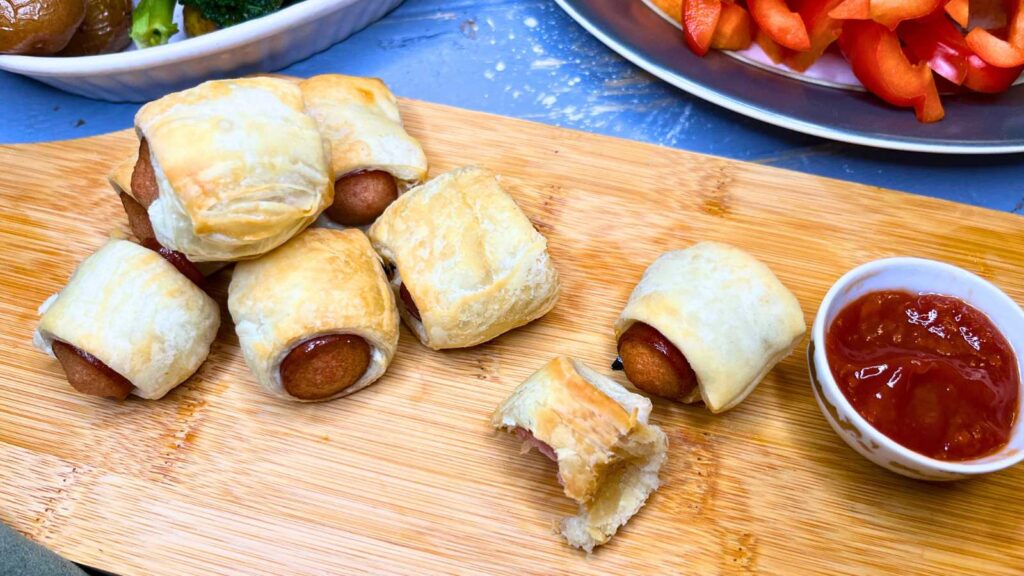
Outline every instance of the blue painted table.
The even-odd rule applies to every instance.
[[[766,164],[1016,212],[1024,212],[1024,156],[952,157],[890,152],[834,143],[772,127],[721,109],[660,82],[616,55],[570,20],[551,0],[409,0],[386,18],[337,46],[283,70],[299,76],[335,72],[382,77],[400,95],[695,151]],[[69,95],[27,79],[0,72],[0,91],[5,113],[0,125],[0,143],[17,143],[82,137],[130,127],[138,105],[100,102]]]

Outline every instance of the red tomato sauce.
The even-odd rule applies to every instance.
[[[1010,345],[985,314],[957,298],[930,294],[921,295],[898,291],[872,292],[847,305],[836,317],[826,333],[826,353],[833,376],[850,404],[879,431],[906,448],[936,459],[957,461],[977,458],[992,453],[1008,442],[1018,412],[1020,379],[1016,358]]]

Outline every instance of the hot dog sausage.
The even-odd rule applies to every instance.
[[[89,353],[69,344],[54,340],[52,347],[54,353],[65,372],[68,381],[73,388],[81,393],[120,400],[124,400],[134,388],[128,380]]]
[[[293,397],[304,400],[318,400],[328,398],[340,392],[358,381],[366,371],[371,359],[371,350],[369,344],[361,337],[354,335],[328,335],[309,339],[296,346],[281,363],[280,370],[283,387]]]
[[[636,322],[619,338],[618,350],[627,378],[639,389],[648,393],[675,400],[683,400],[697,385],[696,375],[682,353],[658,331],[647,324]]]
[[[133,197],[123,192],[119,195],[129,221],[129,226],[142,245],[157,252],[172,264],[195,284],[202,288],[204,284],[205,278],[195,265],[182,253],[165,248],[157,241],[147,209],[159,195],[155,174],[152,164],[147,140],[142,139],[140,143],[139,156],[132,174],[131,184]]]
[[[205,277],[199,269],[183,254],[179,252],[171,250],[159,244],[154,237],[142,242],[143,246],[157,252],[197,286],[203,288],[205,284]]]
[[[143,138],[140,142],[138,157],[131,179],[131,191],[136,200],[141,204],[143,208],[147,208],[160,196],[154,169],[152,165],[149,147],[147,140]]]
[[[150,240],[155,241],[155,234],[146,208],[127,193],[121,192],[120,197],[129,222],[129,226],[133,234],[143,243]]]
[[[398,196],[397,183],[392,175],[383,171],[361,171],[348,174],[336,181],[334,203],[326,209],[328,216],[337,223],[348,226],[361,226],[373,223]]]
[[[127,216],[132,233],[145,245],[147,241],[152,240],[156,238],[147,210],[150,204],[155,201],[159,194],[154,170],[152,166],[147,140],[143,139],[140,143],[138,158],[131,177],[131,195],[121,191],[120,197]]]
[[[409,314],[414,317],[418,321],[422,321],[418,308],[410,293],[404,283],[400,285],[399,296]]]

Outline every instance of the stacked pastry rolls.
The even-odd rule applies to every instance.
[[[256,257],[280,245],[312,223],[333,200],[333,173],[330,166],[330,144],[320,134],[316,121],[307,114],[301,89],[289,80],[261,77],[206,82],[190,89],[166,96],[141,107],[134,120],[140,143],[137,157],[122,164],[110,177],[123,202],[133,233],[142,241],[152,240],[194,262],[228,262]]]
[[[211,81],[146,104],[135,117],[135,129],[140,141],[137,154],[118,165],[109,178],[122,201],[133,233],[141,242],[152,241],[197,263],[237,261],[256,258],[289,240],[316,220],[326,210],[330,218],[342,225],[369,225],[402,192],[422,181],[427,173],[427,160],[419,143],[405,132],[394,95],[380,80],[339,75],[323,75],[300,81],[273,76]]]
[[[302,234],[336,199],[335,189],[342,191],[341,211],[365,206],[366,174],[384,174],[396,195],[423,180],[428,166],[421,147],[404,130],[394,96],[380,80],[331,75],[301,81],[273,76],[211,81],[143,105],[134,120],[139,152],[116,166],[109,179],[128,216],[129,227],[142,246],[116,239],[84,262],[63,291],[44,305],[36,343],[59,359],[73,387],[87,393],[122,399],[131,392],[148,399],[161,396],[192,373],[205,357],[219,321],[218,307],[199,287],[206,276],[236,261],[258,261],[238,268],[230,288],[243,348],[258,381],[273,393],[295,400],[321,400],[351,393],[376,380],[388,366],[397,342],[397,312],[378,258],[359,232]],[[295,361],[306,350],[305,360],[335,357],[338,350],[358,351],[333,382],[323,374],[341,369],[329,362]],[[274,314],[274,305],[290,298],[304,300],[308,314]],[[145,333],[182,334],[158,346]],[[136,286],[144,276],[153,282],[127,295],[118,287]],[[168,364],[159,379],[137,365],[161,366]],[[373,219],[395,198],[371,207]],[[317,297],[332,296],[318,308],[309,304]],[[293,263],[317,263],[317,269],[295,267]],[[261,344],[257,335],[283,338]],[[306,329],[317,333],[296,343]],[[189,314],[164,313],[170,306]]]

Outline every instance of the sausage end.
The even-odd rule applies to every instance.
[[[54,341],[52,345],[53,351],[65,372],[69,384],[80,393],[119,400],[125,400],[135,387],[127,379],[87,352],[64,342]]]
[[[618,349],[622,365],[628,379],[639,389],[650,394],[682,402],[698,385],[696,375],[683,354],[658,331],[649,325],[636,322],[619,338]]]
[[[147,208],[159,197],[159,190],[154,169],[152,163],[148,142],[144,137],[140,142],[138,158],[131,177],[131,189],[132,195],[143,208]]]
[[[144,243],[151,240],[155,242],[156,240],[155,234],[146,208],[131,196],[121,191],[120,198],[129,222],[129,226],[134,236]]]
[[[423,322],[418,307],[406,286],[403,282],[400,286],[399,293],[400,299],[404,305],[408,313],[419,322]]]
[[[159,254],[190,280],[199,288],[203,288],[205,284],[205,277],[202,273],[185,255],[180,252],[174,251],[161,245],[154,237],[141,243],[143,246]]]
[[[382,171],[361,171],[342,176],[335,184],[334,202],[327,209],[327,215],[334,221],[345,226],[362,226],[372,224],[398,196],[398,188],[394,177],[389,173]]]
[[[280,375],[284,389],[293,397],[302,400],[322,400],[335,395],[356,383],[368,369],[371,358],[371,349],[366,340],[356,335],[336,334],[311,338],[296,346],[285,358],[280,367]]]

